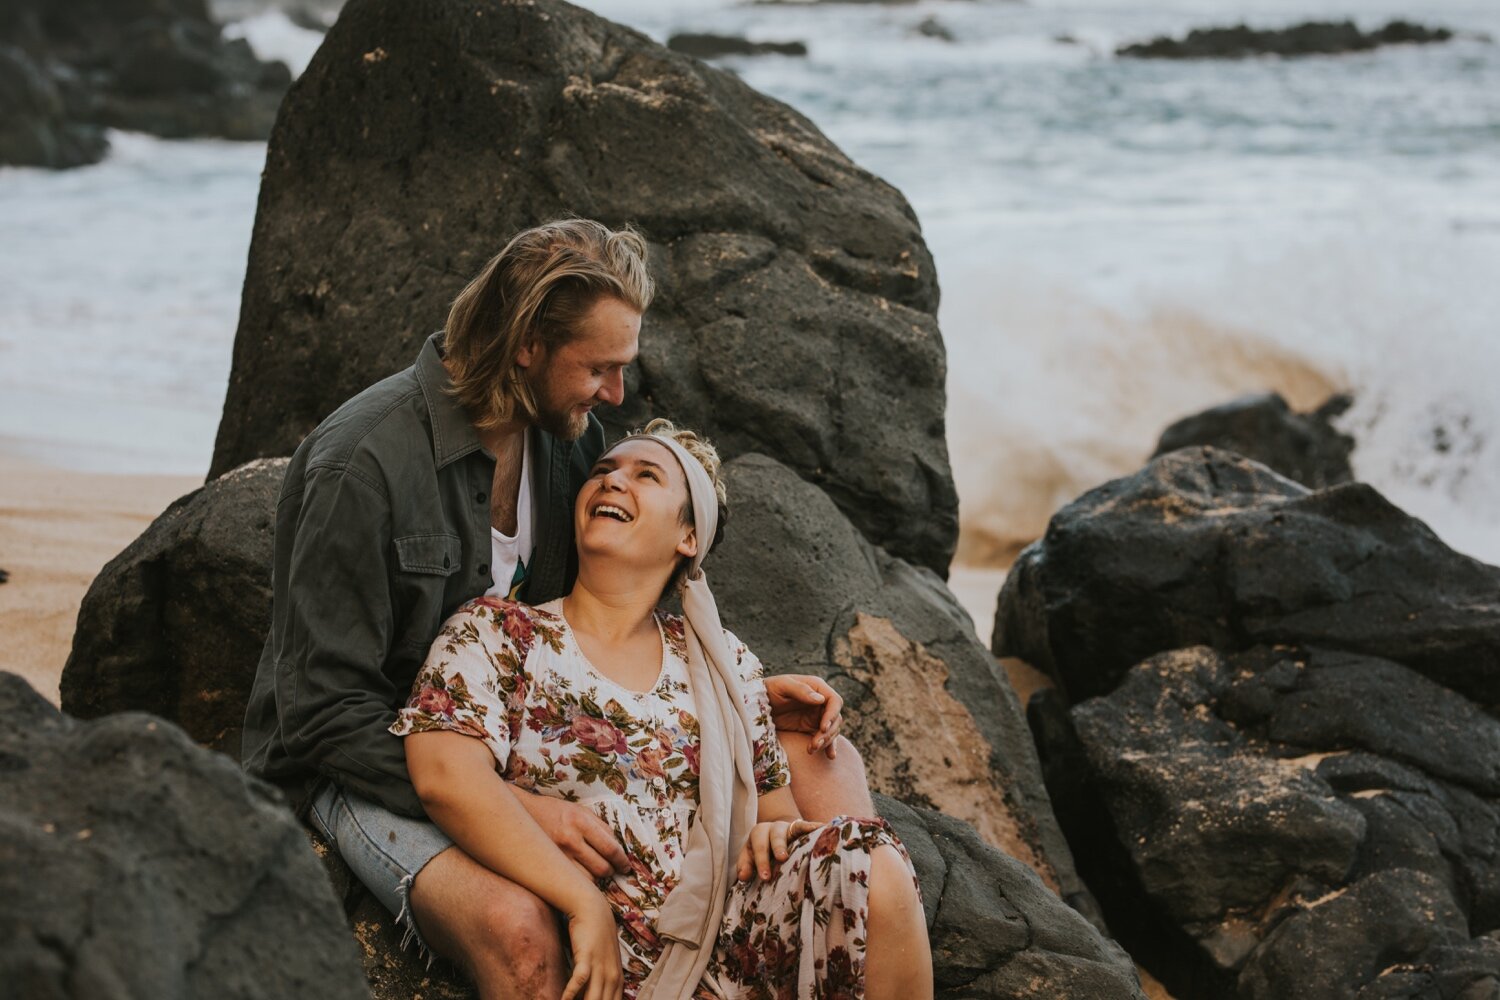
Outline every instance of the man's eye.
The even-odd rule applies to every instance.
[[[599,377],[604,374],[604,370],[599,368],[590,368],[590,372],[592,377]]]

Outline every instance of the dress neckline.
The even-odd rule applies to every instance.
[[[595,666],[583,649],[578,637],[563,611],[563,597],[538,607],[555,615],[567,632],[581,662],[587,672],[596,679],[636,698],[643,698],[656,693],[668,679],[669,649],[670,645],[659,610],[653,610],[652,618],[657,627],[658,636],[661,646],[661,655],[657,675],[649,688],[642,690],[632,688],[610,677]]]

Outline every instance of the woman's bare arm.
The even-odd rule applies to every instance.
[[[457,732],[432,731],[405,736],[408,770],[419,798],[432,821],[475,861],[535,894],[567,917],[575,970],[563,997],[579,995],[586,984],[588,997],[618,997],[622,980],[614,919],[608,903],[582,867],[563,853],[496,773],[494,754],[479,740]]]

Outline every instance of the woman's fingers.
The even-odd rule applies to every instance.
[[[740,851],[736,867],[737,878],[741,881],[748,881],[752,876],[754,869],[754,862],[749,842],[747,841]]]
[[[588,983],[589,979],[589,967],[586,961],[580,959],[575,965],[573,972],[562,994],[561,1000],[574,1000]]]
[[[770,848],[777,862],[784,861],[788,858],[788,837],[790,825],[786,823],[773,823],[769,833]]]
[[[771,871],[770,842],[770,823],[761,823],[752,828],[750,840],[755,859],[756,870],[761,880],[769,880]]]

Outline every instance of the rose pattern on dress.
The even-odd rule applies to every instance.
[[[585,804],[608,825],[628,856],[628,870],[597,882],[616,915],[627,998],[633,999],[661,952],[655,919],[679,877],[687,834],[697,810],[701,735],[687,678],[685,626],[681,618],[657,611],[664,660],[660,680],[650,692],[633,692],[614,683],[587,662],[556,602],[538,607],[484,596],[467,604],[445,624],[418,674],[409,700],[391,729],[397,736],[443,729],[481,738],[494,754],[501,774],[519,787]],[[856,997],[863,994],[864,942],[871,849],[886,843],[906,853],[882,820],[839,818],[796,842],[769,880],[733,884],[713,956],[694,997],[704,1000]],[[787,784],[790,770],[775,734],[759,662],[732,633],[726,633],[753,721],[754,774],[761,795]],[[817,955],[804,979],[802,955]]]

